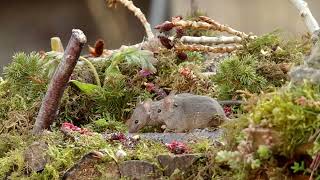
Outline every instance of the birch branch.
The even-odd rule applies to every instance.
[[[86,37],[81,30],[75,29],[72,30],[72,34],[63,56],[62,60],[59,64],[58,67],[51,80],[46,94],[44,98],[34,125],[33,132],[35,134],[40,134],[44,129],[48,129],[55,119],[58,111],[59,104],[70,77],[76,65],[81,52],[82,48],[86,42]]]
[[[180,45],[176,45],[175,48],[178,51],[199,51],[204,52],[221,53],[230,53],[238,49],[240,49],[244,46],[240,45],[235,45],[237,44],[226,46],[218,47],[214,47],[202,45],[196,44],[188,45],[182,44],[178,44]]]
[[[210,30],[216,30],[216,27],[215,26],[210,24],[206,22],[201,22],[185,20],[180,20],[172,22],[171,22],[173,25],[173,27],[180,27],[184,29],[187,28],[195,29]]]
[[[206,43],[219,44],[223,44],[240,43],[242,40],[242,38],[237,36],[233,36],[227,37],[229,36],[212,37],[203,36],[199,37],[188,36],[184,36],[179,40],[183,43]]]
[[[303,0],[290,0],[293,5],[297,8],[300,14],[300,15],[303,19],[310,33],[314,34],[318,31],[320,30],[319,25],[315,18],[313,16],[308,6],[307,2],[306,2]]]
[[[250,36],[243,32],[239,31],[238,31],[234,29],[229,26],[222,24],[208,17],[204,16],[199,16],[200,19],[205,22],[215,27],[216,29],[217,30],[223,32],[227,32],[234,35],[238,36],[242,38],[247,38],[249,37],[254,38],[254,36]]]
[[[147,35],[148,39],[152,39],[154,36],[153,32],[152,31],[151,27],[142,11],[134,5],[132,1],[128,0],[107,0],[109,7],[115,6],[113,5],[118,2],[119,2],[123,5],[128,9],[134,13],[134,14],[140,21],[144,27]]]

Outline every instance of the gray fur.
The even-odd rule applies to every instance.
[[[138,131],[145,126],[149,125],[153,126],[158,125],[166,125],[167,129],[172,130],[176,132],[182,132],[194,129],[216,126],[220,125],[223,121],[227,119],[223,109],[219,103],[215,100],[209,97],[190,94],[188,93],[181,94],[175,95],[170,95],[163,99],[159,101],[150,101],[137,105],[137,106],[128,122],[129,130],[130,134]],[[139,123],[134,123],[137,121]]]

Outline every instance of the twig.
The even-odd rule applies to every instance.
[[[238,36],[242,38],[247,38],[250,36],[245,33],[240,31],[238,31],[226,25],[224,25],[208,17],[204,16],[199,16],[200,19],[205,22],[215,27],[216,29],[217,30],[223,32],[227,32],[234,35]],[[254,38],[254,36],[251,36],[251,38]]]
[[[180,45],[175,46],[175,49],[179,51],[200,51],[204,52],[221,53],[230,53],[235,50],[240,49],[244,46],[241,45],[236,45],[236,44],[228,46],[218,47],[214,47],[202,45],[196,44],[188,45],[182,44],[178,44]]]
[[[83,46],[87,42],[86,37],[82,31],[77,29],[73,29],[71,37],[65,51],[61,62],[60,62],[58,67],[50,82],[47,92],[44,98],[40,109],[34,125],[33,132],[35,134],[40,134],[44,129],[48,129],[54,120],[56,116],[60,101],[74,68],[75,68],[76,64]]]
[[[314,17],[313,16],[309,8],[307,3],[303,0],[290,0],[293,5],[297,8],[299,12],[301,17],[303,18],[306,25],[310,33],[314,34],[320,31],[320,28],[318,23]]]
[[[151,27],[142,11],[134,5],[132,1],[126,0],[107,0],[109,7],[112,7],[116,2],[120,2],[122,4],[131,11],[135,14],[135,15],[140,21],[144,27],[147,35],[148,39],[152,39],[154,36],[153,31],[152,33]]]
[[[242,41],[242,38],[241,38],[237,36],[233,36],[227,37],[229,36],[212,37],[203,36],[199,37],[188,36],[184,36],[179,40],[183,43],[204,43],[221,44],[239,43]]]
[[[101,84],[100,79],[95,67],[93,65],[89,60],[81,56],[80,55],[79,59],[82,60],[88,65],[92,72],[95,78],[95,80],[98,86],[101,87]]]
[[[210,24],[206,22],[201,22],[185,20],[177,20],[179,21],[174,21],[172,22],[174,27],[180,27],[184,29],[187,28],[195,29],[210,30],[216,30],[216,27],[215,26]]]

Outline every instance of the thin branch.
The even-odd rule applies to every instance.
[[[238,36],[242,38],[246,38],[250,37],[250,36],[243,32],[239,31],[238,31],[234,29],[229,26],[222,24],[208,17],[204,16],[199,16],[200,19],[205,22],[215,27],[217,31],[226,32],[227,32],[234,35]],[[254,36],[251,36],[251,38],[254,38]]]
[[[55,119],[58,111],[59,104],[70,77],[76,65],[82,49],[87,40],[86,41],[86,37],[82,31],[77,29],[73,29],[72,34],[63,56],[62,60],[59,64],[57,69],[54,74],[51,80],[46,94],[44,98],[34,125],[33,132],[35,134],[40,134],[44,129],[48,129]]]
[[[184,29],[187,28],[196,29],[201,30],[199,29],[206,30],[216,30],[216,27],[215,26],[210,24],[206,22],[201,22],[185,20],[177,20],[179,21],[174,21],[172,22],[174,27],[180,27]]]
[[[150,25],[142,11],[134,5],[132,1],[126,0],[107,0],[109,7],[111,7],[115,5],[115,3],[119,2],[125,6],[127,8],[134,13],[134,14],[140,21],[144,27],[147,35],[148,39],[152,39],[154,36]]]
[[[175,49],[179,51],[199,51],[204,52],[221,53],[230,53],[238,49],[240,49],[244,46],[240,45],[235,45],[237,44],[226,46],[218,47],[214,47],[202,45],[197,44],[187,45],[183,44],[180,44],[176,46],[175,45]]]
[[[212,37],[203,36],[199,37],[188,36],[184,36],[179,40],[183,43],[206,43],[219,44],[223,44],[240,43],[242,40],[243,39],[237,36],[233,36],[227,37],[229,36]]]

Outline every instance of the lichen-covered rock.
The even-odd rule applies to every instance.
[[[181,171],[187,171],[190,166],[200,157],[201,157],[201,154],[191,154],[177,155],[173,155],[167,154],[165,155],[159,155],[157,158],[160,164],[164,170],[164,175],[167,176],[171,176],[172,173],[177,169]]]
[[[291,80],[294,82],[303,82],[303,80],[309,80],[313,83],[319,84],[320,82],[320,69],[316,69],[304,66],[298,66],[300,67],[293,68],[291,72],[290,71]]]
[[[101,178],[106,179],[110,178],[115,179],[120,179],[120,175],[118,165],[114,162],[113,161],[105,163],[102,163],[102,159],[103,155],[102,153],[97,151],[94,151],[89,153],[82,157],[82,159],[72,167],[64,174],[63,179],[66,180],[80,180],[84,179],[88,180],[101,179]],[[103,172],[98,169],[97,165],[98,165],[103,168]]]
[[[320,84],[320,43],[318,42],[314,47],[310,56],[305,62],[304,65],[299,66],[295,68],[293,68],[289,74],[291,78],[292,81],[296,83],[303,82],[304,80],[308,80],[316,84]]]
[[[38,172],[44,169],[48,161],[48,157],[46,153],[47,149],[48,151],[48,146],[46,143],[42,142],[34,142],[27,148],[24,154],[25,162],[26,162],[26,166],[35,172]]]
[[[148,162],[140,160],[129,160],[131,161],[126,161],[119,165],[120,170],[121,178],[140,179],[156,179],[158,176],[159,178],[159,172],[156,166]]]

